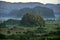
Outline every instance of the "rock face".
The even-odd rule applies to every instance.
[[[49,9],[49,8],[37,6],[38,7],[36,7],[32,9],[28,8],[24,8],[17,11],[15,10],[13,10],[10,14],[12,17],[14,15],[16,17],[22,17],[24,14],[29,13],[38,14],[42,16],[44,18],[54,18],[54,15],[53,10]]]
[[[60,10],[59,12],[60,8],[60,4],[46,4],[45,6],[53,10],[55,15],[55,18],[60,20]]]
[[[59,9],[60,11],[59,7],[60,8],[60,6],[59,6],[60,4],[45,4],[35,2],[33,3],[14,3],[4,2],[0,1],[0,15],[1,13],[0,18],[5,17],[11,17],[16,18],[17,17],[21,17],[26,13],[28,12],[37,13],[44,17],[45,18],[54,18],[58,16],[59,14],[60,16],[59,12],[60,13]],[[56,9],[57,9],[57,10],[56,11]],[[56,15],[56,16],[55,17],[55,15]]]

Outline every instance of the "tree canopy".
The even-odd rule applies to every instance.
[[[0,28],[5,28],[6,26],[4,23],[0,23]]]
[[[42,17],[37,14],[27,13],[22,17],[21,24],[21,25],[28,26],[42,26],[44,23],[44,21]]]

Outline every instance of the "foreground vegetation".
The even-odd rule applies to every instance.
[[[23,16],[22,20],[21,21],[16,21],[16,20],[11,21],[11,19],[10,20],[0,24],[0,40],[60,40],[60,21],[55,21],[55,20],[49,20],[50,21],[46,20],[45,22],[40,16],[37,15],[33,15],[33,14],[27,14]],[[12,22],[10,23],[10,22]],[[15,22],[17,22],[15,23]],[[18,23],[16,24],[16,23]],[[12,24],[11,24],[12,23]],[[33,24],[32,24],[33,23]]]

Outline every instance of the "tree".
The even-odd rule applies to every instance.
[[[27,13],[22,17],[21,24],[21,25],[28,26],[43,26],[44,25],[44,21],[42,17],[36,14]]]
[[[56,24],[57,28],[56,27],[56,32],[59,37],[60,34],[60,25],[58,24]]]
[[[4,23],[0,23],[0,28],[5,28],[6,26]]]
[[[8,31],[6,32],[9,34],[12,32]]]
[[[6,39],[6,36],[4,34],[0,33],[0,39]]]

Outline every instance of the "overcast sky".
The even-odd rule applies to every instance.
[[[40,2],[45,4],[46,3],[51,3],[55,4],[59,3],[60,5],[60,0],[0,0],[1,1],[13,2]]]

